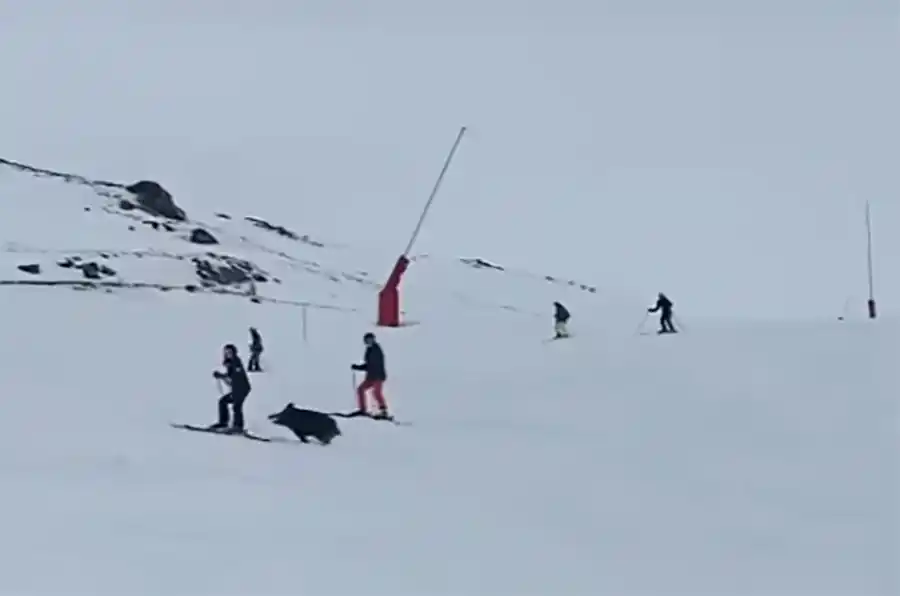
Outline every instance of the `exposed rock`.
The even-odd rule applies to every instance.
[[[504,271],[504,267],[490,263],[482,259],[478,258],[473,259],[460,259],[460,261],[475,268],[486,268]]]
[[[99,266],[96,263],[90,262],[83,264],[80,268],[85,278],[92,279],[99,279],[102,277]]]
[[[209,259],[197,258],[191,259],[195,266],[196,273],[203,286],[210,287],[217,285],[238,285],[245,284],[251,281],[262,282],[268,282],[268,277],[250,262],[230,256],[210,255]]]
[[[78,256],[74,256],[70,257],[66,257],[60,261],[56,262],[58,266],[64,268],[76,268],[81,266],[82,257]]]
[[[100,279],[103,277],[112,277],[117,275],[116,271],[104,264],[100,264],[90,261],[82,264],[78,266],[85,278],[90,279]]]
[[[110,267],[102,263],[99,267],[100,273],[105,276],[112,277],[116,276],[117,272]]]
[[[126,211],[131,211],[136,209],[136,205],[130,201],[121,198],[118,205],[121,210]]]
[[[273,224],[263,219],[250,216],[246,216],[245,220],[263,229],[275,232],[275,233],[293,240],[298,240],[301,238],[296,233],[282,226]]]
[[[316,241],[311,239],[309,235],[304,235],[300,237],[300,241],[313,246],[320,248],[324,248],[326,246],[322,242]]]
[[[28,264],[24,265],[20,265],[17,267],[20,271],[31,274],[35,275],[39,275],[41,273],[41,269],[39,264]]]
[[[170,193],[163,188],[159,183],[151,181],[143,180],[126,187],[127,190],[135,195],[138,204],[140,208],[149,213],[160,216],[179,221],[186,221],[186,216],[185,211],[176,205]]]
[[[207,245],[211,245],[220,243],[212,234],[206,230],[201,228],[196,228],[191,231],[189,238],[189,241],[196,244]]]
[[[232,219],[231,216],[225,213],[220,213],[218,212],[214,214],[221,219],[230,220]]]

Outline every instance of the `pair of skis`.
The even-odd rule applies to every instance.
[[[294,442],[289,439],[278,437],[265,437],[253,434],[246,430],[240,431],[235,431],[230,429],[226,429],[206,427],[187,424],[170,423],[171,427],[184,430],[229,436],[237,436],[260,442]],[[393,416],[379,417],[368,414],[357,412],[346,413],[336,412],[328,415],[344,418],[350,418],[363,417],[378,421],[383,421],[391,423],[397,426],[411,426],[411,422],[400,421],[396,420]]]
[[[229,436],[237,436],[260,442],[280,442],[280,440],[275,438],[265,437],[253,434],[248,431],[235,431],[228,429],[218,429],[187,424],[170,423],[170,426],[177,429],[181,429],[196,432],[201,432]]]
[[[396,420],[392,415],[378,416],[358,411],[352,412],[329,412],[328,415],[330,416],[342,418],[357,418],[359,417],[372,419],[372,420],[388,422],[398,426],[411,426],[410,422]]]

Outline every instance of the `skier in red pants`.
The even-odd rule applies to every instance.
[[[366,347],[363,363],[350,366],[354,370],[365,371],[366,375],[363,381],[357,388],[358,409],[354,414],[359,415],[368,415],[366,404],[366,394],[368,390],[372,389],[379,412],[371,417],[382,419],[391,418],[382,391],[383,385],[386,380],[386,374],[384,354],[373,333],[369,332],[364,335],[363,340]]]

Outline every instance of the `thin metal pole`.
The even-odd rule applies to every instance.
[[[874,302],[873,266],[872,236],[871,229],[871,221],[870,204],[867,200],[865,213],[866,221],[867,243],[867,270],[868,278],[869,300]]]
[[[308,340],[307,331],[307,315],[308,307],[304,304],[302,307],[302,338],[305,344]]]
[[[462,126],[448,156],[445,161],[442,169],[437,179],[433,189],[427,201],[407,246],[403,253],[403,256],[408,256],[418,236],[427,214],[436,196],[445,174],[448,170],[451,162],[463,136],[466,131],[466,127]]]

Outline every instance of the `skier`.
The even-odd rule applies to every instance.
[[[259,361],[261,353],[263,352],[262,338],[256,328],[250,326],[249,331],[251,338],[251,343],[249,347],[250,353],[250,357],[248,360],[247,371],[252,372],[260,372],[261,370]]]
[[[559,302],[554,302],[553,304],[555,308],[554,316],[555,326],[555,339],[557,339],[569,337],[569,333],[567,327],[567,323],[571,316],[568,310]]]
[[[677,332],[672,323],[672,318],[673,314],[672,309],[674,305],[664,294],[660,292],[655,306],[648,309],[649,314],[661,310],[660,323],[660,327],[659,334],[670,333],[675,333]]]
[[[366,347],[363,364],[351,364],[352,370],[365,371],[366,375],[363,381],[357,388],[357,394],[358,408],[355,415],[367,415],[366,394],[368,390],[372,389],[379,411],[374,417],[380,419],[390,419],[388,409],[382,391],[383,385],[386,380],[385,358],[382,348],[377,342],[374,333],[368,332],[362,337]]]
[[[219,399],[218,406],[218,422],[208,427],[211,430],[227,429],[227,432],[240,433],[244,431],[243,404],[251,390],[251,388],[247,374],[237,352],[237,348],[232,344],[226,344],[223,350],[223,364],[225,371],[214,371],[213,376],[217,379],[225,380],[230,387],[230,391]],[[233,420],[229,429],[229,404],[233,411]]]

